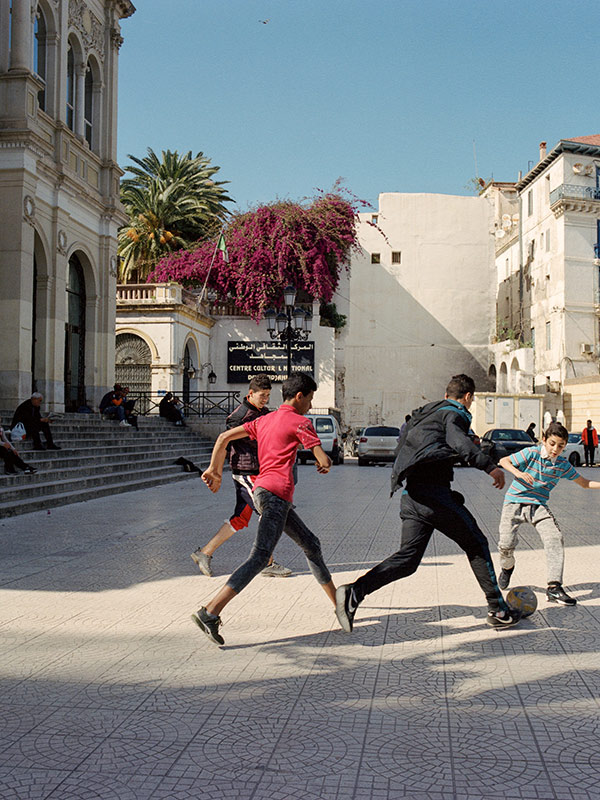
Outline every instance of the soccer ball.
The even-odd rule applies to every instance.
[[[509,591],[506,597],[506,601],[509,607],[520,612],[523,617],[527,617],[534,613],[537,608],[537,597],[531,588],[527,586],[516,586]]]

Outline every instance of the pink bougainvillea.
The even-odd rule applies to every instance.
[[[230,263],[225,263],[218,252],[208,275],[215,253],[216,242],[203,242],[196,249],[176,252],[162,259],[149,277],[149,281],[176,281],[188,286],[202,286],[208,276],[207,287],[217,293],[219,299],[232,299],[239,311],[258,320],[268,307],[281,305],[283,288],[290,283],[313,298],[325,302],[330,301],[338,283],[341,269],[347,262],[351,250],[357,243],[355,205],[344,197],[338,185],[335,192],[320,194],[309,203],[277,202],[231,218],[224,231]]]

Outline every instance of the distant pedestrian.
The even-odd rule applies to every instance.
[[[539,442],[535,435],[535,431],[536,425],[534,422],[531,422],[526,431],[526,432],[534,443],[535,443]]]
[[[24,426],[26,431],[27,437],[32,439],[35,450],[61,450],[60,446],[54,443],[50,427],[50,416],[41,417],[40,407],[44,396],[38,392],[34,392],[30,398],[19,405],[15,411],[10,428],[14,428],[20,421]],[[41,441],[40,433],[43,433],[46,441],[45,446]]]
[[[499,630],[514,625],[519,621],[519,615],[508,608],[499,589],[486,537],[464,504],[464,497],[451,489],[454,463],[458,454],[465,463],[488,473],[497,489],[504,487],[504,473],[468,436],[472,417],[469,411],[474,399],[475,383],[469,376],[462,374],[453,377],[447,386],[444,400],[427,404],[414,412],[400,442],[392,473],[392,491],[396,490],[406,478],[406,487],[402,494],[401,506],[402,530],[400,549],[352,583],[340,586],[336,593],[336,612],[342,628],[349,633],[352,629],[355,614],[364,597],[389,584],[412,574],[418,569],[434,530],[438,530],[452,540],[466,553],[472,570],[488,602],[487,624]]]
[[[582,440],[584,447],[586,466],[594,467],[595,459],[595,451],[598,444],[598,435],[596,430],[592,424],[592,420],[588,419],[586,425],[582,432]]]
[[[600,489],[600,482],[588,480],[579,475],[567,459],[561,455],[568,442],[568,430],[558,422],[552,422],[542,435],[542,444],[529,447],[500,459],[499,465],[514,475],[514,479],[505,496],[500,525],[498,546],[502,570],[499,576],[500,589],[507,589],[515,566],[514,550],[518,542],[517,534],[521,524],[530,523],[541,537],[546,555],[548,584],[546,593],[548,601],[566,605],[575,605],[577,601],[565,592],[562,585],[564,562],[564,546],[562,534],[548,506],[549,494],[561,477],[574,481],[583,488]]]

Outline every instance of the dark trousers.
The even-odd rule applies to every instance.
[[[594,466],[595,451],[596,447],[594,444],[585,444],[584,447],[586,465]]]
[[[5,470],[8,472],[14,472],[16,466],[23,470],[27,468],[28,465],[21,459],[19,455],[15,453],[12,449],[8,449],[1,445],[0,446],[0,456],[4,462]]]
[[[451,491],[450,486],[421,485],[409,487],[403,494],[401,505],[402,531],[400,549],[357,580],[353,586],[358,603],[367,595],[392,582],[414,573],[420,564],[434,529],[438,530],[458,544],[468,557],[471,568],[486,597],[489,609],[495,611],[507,609],[498,585],[486,537],[479,528],[473,516],[464,506],[464,499],[459,493]]]
[[[43,433],[46,440],[46,444],[51,446],[54,444],[49,423],[45,422],[32,422],[25,425],[27,436],[31,436],[34,446],[37,447],[41,446],[40,433]]]

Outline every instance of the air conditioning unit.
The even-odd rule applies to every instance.
[[[581,353],[584,355],[589,355],[593,354],[593,345],[589,343],[581,343]]]

